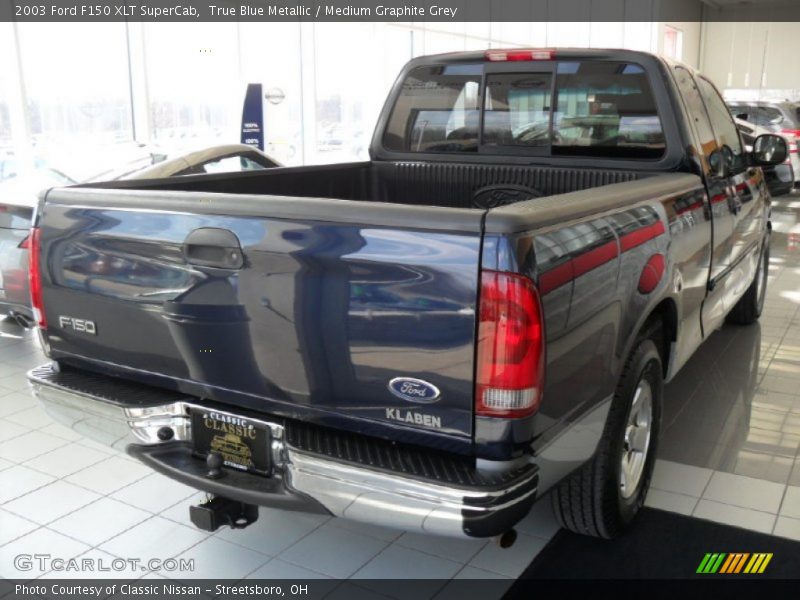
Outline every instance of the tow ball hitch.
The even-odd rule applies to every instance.
[[[214,496],[199,505],[190,507],[190,520],[195,526],[204,531],[212,532],[225,525],[235,529],[242,529],[256,521],[258,517],[258,506],[249,504],[219,496]],[[221,479],[226,473],[222,470],[223,462],[223,457],[217,453],[210,453],[207,457],[206,462],[209,469],[206,475],[209,479]]]
[[[190,507],[190,520],[198,528],[205,531],[212,532],[225,525],[235,529],[239,529],[247,527],[258,519],[258,506],[244,503],[219,496],[215,496],[198,505]]]

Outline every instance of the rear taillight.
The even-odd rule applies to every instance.
[[[556,54],[553,49],[499,49],[497,50],[488,50],[484,53],[485,59],[494,62],[519,61],[552,60]]]
[[[526,277],[511,273],[485,270],[481,272],[477,356],[476,389],[476,414],[482,416],[516,418],[528,416],[537,410],[541,401],[544,365],[544,336],[542,312],[538,294],[531,280]]]
[[[47,329],[47,324],[43,308],[42,297],[41,272],[40,263],[40,229],[37,227],[33,227],[29,236],[29,283],[32,309],[35,321],[41,329]]]

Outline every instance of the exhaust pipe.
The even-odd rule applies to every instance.
[[[511,529],[491,539],[501,548],[504,549],[510,548],[516,541],[517,539],[517,533],[515,529]]]
[[[20,313],[15,312],[11,312],[10,315],[19,326],[25,329],[30,329],[34,327],[34,321],[29,317]]]

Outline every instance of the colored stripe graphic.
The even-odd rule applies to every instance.
[[[711,555],[712,554],[706,553],[703,559],[698,567],[696,571],[696,573],[705,573],[705,569],[710,559]]]
[[[760,554],[754,554],[749,562],[745,568],[744,573],[752,573],[757,566],[757,564],[760,560]]]
[[[721,564],[726,557],[726,553],[707,553],[696,572],[706,574],[713,574],[717,572]]]
[[[747,559],[750,555],[749,553],[743,553],[735,568],[732,572],[736,573],[740,573]]]
[[[749,553],[733,553],[728,555],[728,559],[720,570],[719,573],[731,574],[740,572],[747,558],[750,556]]]
[[[576,278],[614,259],[619,255],[617,241],[615,240],[606,243],[574,258],[573,261],[574,277]]]
[[[711,567],[709,571],[711,573],[717,573],[718,570],[721,565],[722,562],[726,556],[726,553],[720,553],[714,564]]]
[[[743,573],[760,574],[764,572],[768,563],[770,562],[773,555],[772,553],[757,553],[753,554],[752,558],[745,569]]]
[[[767,566],[773,557],[773,553],[706,553],[696,571],[699,574],[761,574],[765,572]]]
[[[661,235],[666,231],[664,225],[660,220],[650,225],[624,235],[620,239],[620,245],[623,253]]]
[[[539,279],[539,288],[542,295],[546,294],[566,284],[600,266],[616,258],[620,255],[662,235],[666,230],[664,225],[660,220],[623,235],[616,240],[609,241],[599,246],[573,256],[563,263],[540,274]]]
[[[729,554],[727,558],[720,569],[720,573],[728,573],[732,566],[738,561],[739,555],[737,554]]]
[[[719,194],[717,194],[711,197],[710,202],[713,204],[717,203],[722,202],[728,199],[728,198],[727,194],[723,193]]]
[[[675,214],[680,215],[703,207],[703,198],[692,203],[682,207],[675,209]]]
[[[568,261],[541,274],[539,282],[540,290],[543,295],[574,280],[574,275],[573,260]]]
[[[765,570],[767,566],[771,560],[773,556],[773,553],[767,553],[764,560],[763,561],[758,572],[759,574],[764,573]]]

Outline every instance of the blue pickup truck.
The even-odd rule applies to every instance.
[[[370,161],[140,181],[119,181],[53,189],[40,198],[31,239],[31,293],[41,340],[51,362],[29,372],[32,389],[50,413],[84,435],[124,450],[155,470],[212,495],[209,501],[191,509],[192,522],[205,529],[247,526],[261,505],[314,512],[432,534],[513,540],[514,526],[548,491],[562,526],[584,534],[613,538],[633,523],[648,490],[658,439],[664,385],[722,322],[752,323],[762,311],[769,258],[770,202],[761,167],[782,163],[787,151],[783,138],[763,134],[747,153],[729,112],[712,82],[690,68],[647,53],[629,51],[513,49],[415,58],[403,69],[386,102],[371,143]]]

